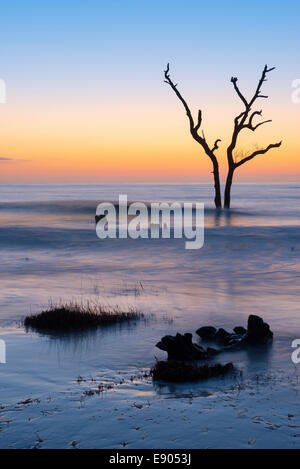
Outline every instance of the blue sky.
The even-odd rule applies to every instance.
[[[288,80],[298,74],[300,66],[298,58],[299,42],[299,21],[300,5],[298,1],[253,1],[249,2],[223,1],[163,0],[84,1],[53,1],[48,3],[28,0],[3,3],[1,7],[2,20],[0,38],[2,75],[21,92],[22,86],[20,75],[25,86],[35,92],[43,91],[44,85],[51,82],[55,87],[60,80],[60,92],[71,90],[80,85],[99,89],[99,78],[102,85],[111,88],[122,81],[125,88],[136,87],[141,80],[149,84],[151,94],[153,80],[159,80],[162,68],[169,59],[183,80],[201,76],[204,82],[208,76],[210,87],[232,74],[252,75],[266,62],[278,65],[281,75]],[[198,87],[196,78],[192,85]]]

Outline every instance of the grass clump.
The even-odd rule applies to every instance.
[[[99,326],[104,326],[123,323],[142,318],[143,314],[132,308],[124,311],[118,307],[109,307],[98,304],[94,304],[89,302],[81,303],[74,301],[63,303],[55,305],[51,304],[48,309],[43,311],[39,314],[26,316],[24,320],[24,324],[25,328],[30,329],[45,330],[57,332],[73,331],[77,331],[95,328]]]
[[[166,361],[157,361],[155,365],[152,367],[151,372],[152,378],[155,380],[173,382],[184,382],[195,381],[224,375],[233,370],[233,364],[230,362],[223,365],[218,363],[210,365],[206,364],[199,366],[195,364],[188,364],[184,362],[175,360],[168,360]]]

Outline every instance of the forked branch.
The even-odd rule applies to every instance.
[[[243,159],[238,162],[235,163],[235,167],[238,167],[250,160],[254,158],[254,157],[258,155],[267,153],[270,149],[280,147],[282,143],[282,141],[279,142],[274,144],[269,144],[266,148],[254,151],[253,153],[248,156],[243,158]]]
[[[272,120],[267,120],[260,122],[253,126],[253,119],[255,115],[263,116],[262,115],[262,110],[260,111],[254,111],[249,118],[249,121],[247,125],[244,125],[244,128],[248,128],[253,131],[254,131],[260,126],[266,123],[272,122]]]
[[[275,69],[275,67],[268,68],[266,64],[262,72],[253,96],[249,99],[243,94],[238,85],[238,80],[236,76],[230,79],[235,91],[243,104],[243,109],[234,119],[234,124],[233,131],[230,143],[227,149],[228,170],[224,194],[224,208],[230,208],[231,188],[235,169],[239,167],[259,155],[267,153],[271,149],[280,147],[282,142],[270,144],[266,148],[257,149],[247,156],[241,155],[240,161],[236,161],[234,157],[239,134],[244,128],[254,132],[261,126],[272,121],[270,119],[255,123],[255,117],[262,117],[262,110],[252,110],[253,105],[259,99],[268,97],[262,93],[263,82],[267,81],[267,74]],[[191,136],[200,144],[211,161],[213,165],[213,170],[215,186],[215,204],[217,208],[222,208],[220,187],[219,166],[218,160],[215,154],[219,147],[220,139],[216,139],[213,146],[209,146],[207,142],[202,127],[202,111],[198,110],[197,121],[195,122],[191,111],[187,103],[178,89],[178,85],[173,82],[170,76],[170,69],[168,63],[167,67],[164,71],[164,77],[165,81],[172,89],[182,104],[188,117]]]
[[[232,77],[231,79],[234,89],[244,106],[242,112],[234,118],[234,124],[232,138],[227,150],[228,171],[227,176],[224,194],[224,208],[230,208],[231,188],[233,179],[233,175],[236,168],[253,159],[258,155],[267,153],[271,148],[281,147],[281,142],[269,145],[265,148],[257,150],[247,156],[243,157],[240,161],[236,162],[234,158],[234,153],[237,143],[239,134],[243,129],[247,129],[253,132],[258,128],[264,124],[271,122],[271,120],[262,121],[255,124],[253,122],[255,116],[262,116],[262,111],[256,110],[252,111],[252,108],[257,99],[262,98],[266,98],[268,97],[261,92],[264,81],[267,81],[267,74],[276,68],[274,67],[269,68],[265,65],[255,91],[250,101],[246,98],[239,88],[236,77]]]
[[[193,137],[197,142],[201,144],[204,149],[206,153],[210,158],[214,158],[214,152],[219,148],[218,143],[222,141],[219,139],[216,140],[214,145],[211,149],[206,141],[203,131],[202,130],[202,135],[198,134],[202,124],[202,112],[200,109],[198,110],[197,123],[195,124],[193,116],[189,107],[186,101],[181,94],[178,89],[178,85],[173,82],[170,76],[169,69],[169,62],[165,71],[164,72],[165,81],[172,89],[176,95],[183,105],[190,124],[190,131]]]
[[[214,153],[219,147],[218,143],[222,140],[218,139],[216,140],[213,147],[208,146],[206,139],[202,128],[201,135],[199,133],[202,123],[202,112],[200,109],[198,112],[197,121],[196,125],[190,109],[187,103],[181,94],[178,89],[177,84],[174,84],[170,76],[169,69],[169,62],[165,71],[164,69],[164,75],[165,81],[172,89],[180,101],[183,105],[187,115],[189,121],[190,131],[193,138],[200,144],[211,161],[213,166],[214,183],[215,191],[215,204],[216,208],[221,208],[222,205],[219,172],[219,166],[218,161]]]
[[[266,77],[268,73],[275,69],[275,67],[268,68],[266,64],[260,78],[256,89],[250,101],[246,98],[237,85],[238,78],[232,76],[231,81],[237,94],[246,108],[234,119],[234,127],[231,142],[227,150],[227,157],[229,165],[229,168],[233,169],[238,165],[234,162],[233,153],[236,147],[238,136],[243,129],[250,129],[253,133],[256,129],[264,124],[271,122],[270,119],[253,124],[253,120],[255,116],[262,116],[262,110],[250,113],[253,105],[258,98],[267,98],[266,95],[261,94],[262,85],[267,79]],[[281,142],[278,144],[273,144],[268,146],[262,153],[264,153],[271,148],[280,146]],[[253,158],[258,154],[261,154],[261,151],[259,153],[255,152],[247,157],[246,161]],[[239,161],[238,166],[244,163],[240,162]],[[241,161],[245,162],[244,159]]]

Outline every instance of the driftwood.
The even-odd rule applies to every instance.
[[[167,352],[169,360],[195,360],[206,359],[219,352],[211,347],[206,348],[206,349],[192,342],[192,334],[188,333],[182,335],[178,332],[175,336],[167,335],[162,338],[161,341],[156,344],[156,347]]]
[[[241,326],[235,327],[231,333],[222,328],[217,329],[212,326],[206,326],[199,328],[196,332],[204,341],[213,341],[219,346],[227,347],[240,345],[241,346],[265,344],[273,339],[273,334],[268,324],[264,322],[261,317],[254,315],[249,315],[247,329]],[[179,360],[183,361],[208,359],[221,351],[210,347],[206,348],[202,346],[192,342],[192,334],[186,333],[183,335],[177,332],[176,336],[166,335],[155,345],[160,349],[167,352],[168,356],[168,360]]]
[[[250,315],[248,318],[248,322],[247,329],[241,326],[235,327],[232,334],[221,328],[217,330],[217,329],[211,326],[200,327],[196,332],[203,340],[215,341],[221,345],[227,346],[239,344],[244,345],[248,344],[253,345],[263,344],[269,342],[273,337],[273,333],[270,329],[269,325],[263,321],[261,317],[254,315]]]

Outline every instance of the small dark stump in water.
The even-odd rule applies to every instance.
[[[177,333],[176,336],[167,335],[162,338],[156,345],[158,348],[167,352],[169,360],[194,360],[205,359],[217,353],[217,351],[209,347],[206,349],[192,342],[192,334],[188,333],[184,334]]]
[[[200,327],[196,332],[202,339],[214,341],[223,346],[230,346],[238,344],[243,345],[249,344],[250,345],[255,345],[264,344],[272,340],[273,334],[268,324],[264,322],[261,317],[254,315],[249,315],[247,329],[241,326],[238,326],[233,329],[233,334],[221,328],[218,330],[211,326]]]
[[[88,302],[86,305],[69,302],[69,303],[53,306],[46,310],[38,314],[25,317],[24,323],[25,329],[35,329],[39,331],[68,332],[84,330],[114,324],[140,319],[144,315],[134,310],[130,310],[127,312],[123,312],[118,308],[106,308],[99,305],[90,305]]]
[[[265,323],[261,317],[254,315],[250,315],[248,318],[248,325],[246,334],[243,340],[244,343],[253,344],[264,344],[273,339],[273,333],[270,329],[269,324]]]
[[[245,334],[247,333],[247,329],[246,329],[242,326],[238,326],[233,329],[233,330],[236,334],[241,335],[241,334]]]
[[[215,339],[215,337],[217,330],[215,327],[211,326],[204,326],[200,328],[195,332],[200,336],[200,337],[207,340],[211,340]]]
[[[205,364],[201,366],[194,364],[188,364],[183,361],[171,360],[159,361],[152,367],[150,374],[151,373],[153,380],[173,382],[187,382],[201,380],[224,375],[233,370],[233,364],[230,362],[223,365],[218,363],[211,365]]]

